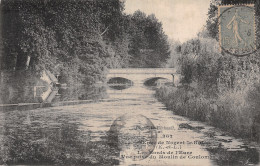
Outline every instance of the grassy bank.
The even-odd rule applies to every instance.
[[[248,138],[251,140],[260,142],[260,101],[256,100],[260,98],[260,87],[256,87],[250,90],[245,90],[242,92],[227,92],[218,96],[214,98],[211,98],[201,94],[197,89],[192,88],[188,86],[178,87],[162,87],[156,91],[156,97],[167,106],[167,108],[171,110],[176,114],[184,116],[194,120],[205,122],[215,127],[219,128],[236,136],[244,138]]]

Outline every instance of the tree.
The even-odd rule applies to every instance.
[[[220,4],[216,1],[214,0],[212,0],[210,4],[210,6],[208,12],[208,17],[206,22],[206,26],[209,33],[209,36],[213,38],[218,39],[218,7],[216,7]]]
[[[162,29],[162,25],[154,15],[150,15],[146,16],[146,14],[140,11],[136,11],[131,17],[130,24],[130,28],[128,32],[130,37],[129,53],[131,56],[132,61],[130,62],[133,67],[161,67],[168,59],[170,54],[168,40]]]

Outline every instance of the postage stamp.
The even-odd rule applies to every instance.
[[[255,14],[254,5],[252,4],[248,4],[246,5],[231,5],[219,6],[218,8],[219,20],[219,41],[221,50],[233,55],[240,56],[250,55],[252,53],[257,49],[256,43],[255,26]]]
[[[120,150],[120,157],[119,155],[120,160],[131,160],[133,161],[142,160],[148,157],[153,151],[157,142],[157,131],[154,125],[150,119],[145,116],[140,114],[136,115],[130,114],[126,114],[122,116],[121,116],[115,120],[113,124],[112,123],[108,136],[109,134],[109,144],[115,147]]]

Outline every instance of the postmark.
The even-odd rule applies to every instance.
[[[244,56],[249,55],[255,52],[256,51],[258,47],[256,41],[256,35],[255,16],[255,12],[254,5],[252,4],[248,4],[244,5],[231,5],[219,6],[218,8],[219,20],[218,18],[219,28],[219,39],[220,49],[225,52],[236,56]]]
[[[148,157],[153,151],[156,145],[157,141],[157,131],[154,125],[150,119],[141,114],[137,115],[126,114],[117,118],[113,123],[110,128],[109,135],[110,145],[112,145],[116,147],[120,152],[119,160],[130,160],[135,161],[142,160]]]

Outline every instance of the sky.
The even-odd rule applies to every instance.
[[[210,0],[126,0],[125,5],[125,13],[130,14],[134,13],[138,9],[142,11],[148,15],[154,13],[157,18],[162,22],[164,31],[168,36],[169,39],[179,40],[180,42],[184,42],[192,38],[196,37],[197,34],[202,28],[206,23],[208,8],[209,8]]]

